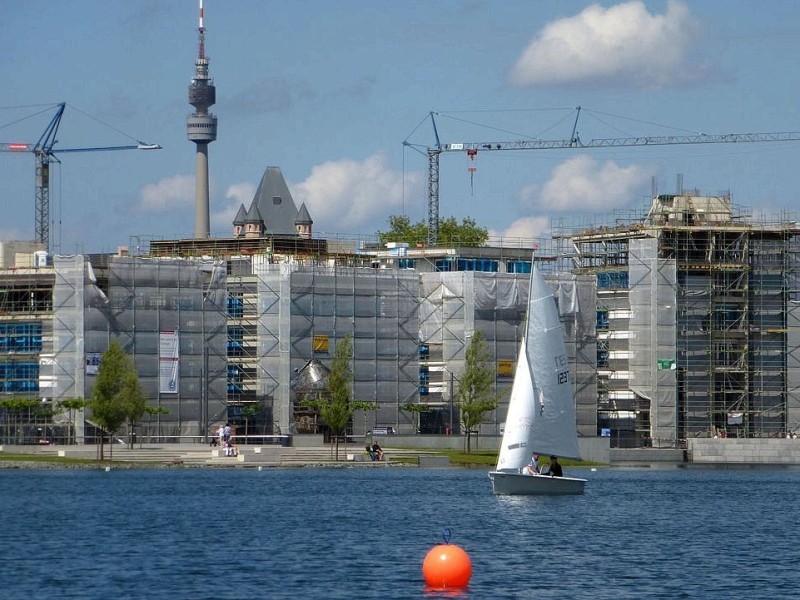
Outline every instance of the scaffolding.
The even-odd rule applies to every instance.
[[[686,195],[658,195],[647,213],[637,222],[594,227],[580,232],[561,227],[561,256],[577,272],[597,277],[597,318],[598,426],[612,435],[613,446],[681,445],[687,438],[716,436],[755,437],[778,437],[798,427],[798,353],[797,313],[798,253],[800,232],[795,221],[784,215],[779,220],[754,222],[733,207],[728,196],[710,197]]]
[[[143,390],[151,405],[162,407],[166,412],[140,424],[139,435],[157,439],[206,438],[211,432],[213,422],[225,419],[225,399],[226,283],[224,263],[209,261],[115,257],[101,264],[97,273],[86,256],[54,257],[55,283],[53,290],[53,354],[47,358],[55,401],[90,397],[100,358],[112,338],[118,339],[133,361]],[[76,420],[76,442],[84,439],[83,419]]]
[[[267,400],[273,408],[274,423],[284,433],[297,433],[295,376],[312,358],[329,368],[338,340],[351,335],[353,344],[353,395],[354,399],[376,403],[377,410],[354,420],[351,430],[354,434],[364,433],[375,425],[392,425],[399,430],[403,417],[402,406],[418,398],[419,281],[417,272],[302,264],[295,262],[273,263],[265,261],[252,262],[252,274],[241,279],[249,283],[248,294],[255,293],[255,303],[245,303],[245,318],[257,327],[258,345],[245,355],[254,361],[256,393]],[[403,422],[403,430],[407,432],[409,423]]]
[[[499,399],[498,408],[481,426],[481,433],[493,435],[500,434],[507,410],[517,355],[524,331],[530,274],[490,273],[463,271],[455,272],[421,273],[420,278],[420,340],[423,350],[421,354],[420,400],[442,415],[436,432],[447,427],[455,430],[458,426],[458,408],[453,397],[458,388],[459,379],[465,368],[466,349],[475,330],[482,333],[496,373],[494,393]],[[596,435],[595,337],[594,311],[585,312],[582,307],[594,305],[594,278],[554,272],[546,278],[553,290],[565,330],[566,346],[575,393],[579,434],[590,436]]]
[[[54,275],[51,269],[12,268],[0,268],[0,403],[0,443],[32,443],[53,439],[57,433],[51,421],[52,409],[49,378],[42,372],[43,356],[47,357],[52,351],[52,291]]]

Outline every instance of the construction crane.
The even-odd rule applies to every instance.
[[[50,165],[54,162],[60,162],[55,153],[67,153],[122,150],[152,150],[161,149],[161,145],[145,143],[138,141],[136,145],[78,148],[54,148],[58,140],[56,136],[66,105],[65,103],[59,103],[55,114],[36,143],[0,143],[0,152],[34,152],[36,162],[35,171],[35,241],[43,244],[45,250],[49,251],[49,220],[50,188],[49,183]]]
[[[435,136],[435,146],[424,146],[428,161],[427,197],[428,203],[428,223],[427,242],[428,246],[437,246],[439,236],[439,200],[440,196],[439,167],[440,157],[443,153],[462,152],[473,158],[480,152],[487,151],[584,149],[644,146],[659,146],[681,144],[707,144],[800,141],[800,132],[748,133],[738,133],[711,135],[707,134],[691,135],[628,137],[624,138],[600,138],[585,142],[580,140],[577,129],[581,108],[578,105],[570,139],[555,140],[522,140],[507,142],[477,142],[441,143],[435,117],[438,113],[433,111],[429,113]],[[402,145],[417,148],[421,147],[406,140]]]

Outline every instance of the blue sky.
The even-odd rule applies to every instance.
[[[414,221],[427,220],[425,155],[403,144],[404,139],[422,148],[435,143],[428,113],[436,110],[441,142],[570,138],[575,106],[583,106],[578,128],[581,139],[643,135],[800,131],[798,54],[800,50],[800,4],[793,0],[725,0],[608,2],[505,0],[336,1],[205,0],[206,49],[217,90],[218,140],[210,145],[211,227],[213,236],[229,236],[238,205],[249,204],[266,165],[280,166],[298,203],[307,202],[318,237],[370,235],[386,227],[389,215],[405,213]],[[0,0],[0,41],[5,52],[0,71],[0,142],[36,141],[61,100],[68,104],[55,148],[128,144],[134,139],[162,144],[164,150],[63,154],[51,182],[51,248],[59,253],[111,251],[140,239],[191,237],[194,224],[194,145],[186,139],[187,91],[197,53],[197,0],[74,0],[69,2]],[[601,220],[614,209],[643,209],[655,180],[659,192],[673,192],[678,173],[687,187],[710,195],[729,190],[736,204],[770,216],[798,208],[800,142],[599,150],[481,152],[473,161],[458,153],[442,155],[440,216],[472,217],[498,235],[531,238],[546,234],[553,218]],[[0,240],[32,240],[34,228],[34,156],[0,153]]]

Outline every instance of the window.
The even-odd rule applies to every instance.
[[[38,362],[18,362],[16,363],[0,363],[0,392],[35,392],[39,390],[39,366]]]
[[[397,263],[399,269],[414,269],[416,265],[416,260],[409,258],[400,258]]]
[[[229,293],[227,301],[227,310],[229,318],[241,318],[243,315],[243,301],[241,293]]]
[[[42,327],[41,323],[4,323],[0,325],[0,352],[21,353],[38,353],[42,351]]]
[[[531,272],[531,261],[521,261],[508,261],[506,268],[508,273],[519,273],[526,274]]]
[[[227,354],[229,357],[242,356],[244,353],[243,343],[244,331],[243,327],[228,327]]]
[[[418,349],[419,355],[419,359],[422,360],[428,360],[429,358],[429,345],[427,344],[420,344]]]
[[[227,365],[227,391],[229,396],[240,397],[243,392],[243,388],[242,384],[244,378],[242,369],[237,365]]]
[[[597,288],[628,288],[628,272],[623,271],[621,272],[605,272],[597,274]]]

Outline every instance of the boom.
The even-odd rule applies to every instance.
[[[428,246],[437,246],[439,230],[439,164],[441,153],[466,152],[473,156],[478,151],[541,150],[586,149],[620,147],[704,144],[774,142],[800,141],[800,132],[741,133],[630,137],[624,138],[598,138],[585,142],[581,141],[576,132],[578,117],[581,111],[578,106],[572,136],[568,139],[542,140],[536,139],[499,142],[467,142],[441,143],[433,112],[430,115],[436,141],[436,145],[426,148],[428,163]],[[403,145],[414,146],[406,141]]]
[[[55,153],[67,153],[128,150],[141,150],[162,149],[159,144],[150,144],[139,141],[135,144],[118,146],[56,149],[54,147],[57,142],[56,136],[66,104],[62,102],[57,105],[56,113],[36,143],[0,143],[0,152],[33,152],[36,158],[35,177],[35,241],[40,242],[44,245],[45,250],[49,251],[49,178],[50,164],[59,161]]]

